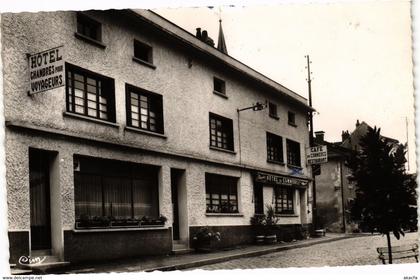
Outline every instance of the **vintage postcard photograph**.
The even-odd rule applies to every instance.
[[[30,10],[14,11],[1,7],[0,29],[2,128],[2,219],[5,247],[3,253],[6,270],[0,275],[23,279],[30,274],[40,277],[74,274],[80,275],[115,272],[204,271],[244,269],[372,266],[376,269],[418,266],[419,245],[412,25],[410,1],[277,2],[247,5],[237,4],[113,8]],[[420,277],[407,273],[404,279]]]

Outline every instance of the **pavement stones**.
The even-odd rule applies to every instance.
[[[200,269],[208,270],[233,269],[277,268],[294,267],[311,267],[334,266],[369,265],[383,265],[378,258],[378,254],[375,247],[381,247],[386,246],[386,237],[379,235],[362,235],[356,238],[338,240],[320,244],[316,244],[309,246],[281,252],[272,253],[257,257],[236,259],[231,261],[198,267]],[[392,238],[392,245],[395,246],[419,242],[419,236],[417,232],[407,234],[399,240]],[[416,263],[414,258],[407,259],[395,260],[394,263]]]

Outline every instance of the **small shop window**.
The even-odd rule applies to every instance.
[[[89,71],[66,63],[66,75],[67,79],[66,86],[66,99],[67,111],[73,113],[83,115],[89,117],[108,121],[115,122],[114,89],[114,80],[110,78]]]
[[[206,173],[205,177],[206,193],[206,213],[238,213],[238,206],[237,185],[238,179],[234,177],[218,175],[214,174]]]
[[[130,163],[111,160],[107,160],[81,156],[74,156],[75,168],[74,177],[75,197],[76,227],[107,227],[115,225],[126,226],[139,226],[142,224],[159,224],[158,197],[158,168],[153,166]]]
[[[210,139],[210,147],[220,148],[233,151],[233,124],[232,120],[217,115],[210,112],[209,117]]]
[[[300,167],[301,165],[300,148],[300,144],[297,142],[287,139],[286,143],[287,147],[287,164],[294,166]]]
[[[278,214],[294,214],[293,197],[294,190],[293,189],[279,186],[280,187],[275,187],[275,212]]]
[[[161,95],[128,85],[126,85],[127,103],[127,125],[132,127],[150,131],[163,134],[164,130],[163,123],[163,108],[162,97]]]
[[[271,162],[283,163],[283,142],[282,137],[279,136],[271,133],[267,132],[266,136],[267,140],[267,160]]]

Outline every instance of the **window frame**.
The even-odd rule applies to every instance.
[[[102,41],[102,23],[98,21],[90,16],[86,14],[81,12],[77,12],[76,15],[76,30],[75,35],[76,37],[94,45],[101,48],[105,48],[105,46]],[[95,30],[95,36],[93,37],[89,34],[79,28],[79,23],[84,27],[88,26],[90,28],[94,30]]]
[[[291,188],[292,187],[280,186],[276,186],[274,187],[275,197],[275,214],[286,214],[293,215],[295,212],[295,204],[294,206],[295,198],[295,189]],[[286,203],[286,208],[284,208],[284,200]],[[286,197],[286,199],[283,198]]]
[[[220,96],[225,97],[227,97],[226,90],[226,82],[223,80],[219,78],[214,76],[213,79],[213,93]],[[221,91],[217,90],[216,87],[217,84],[219,84],[221,88]]]
[[[273,163],[284,164],[283,145],[283,137],[280,136],[269,132],[266,132],[266,139],[267,157],[267,161]],[[275,158],[275,148],[276,148],[281,151],[277,151],[278,156],[279,157]],[[272,143],[275,142],[277,143]]]
[[[278,108],[277,104],[276,104],[272,102],[268,102],[269,112],[269,116],[274,119],[279,120],[278,112]]]
[[[128,84],[126,84],[126,119],[127,127],[149,132],[156,133],[163,135],[164,133],[164,125],[163,102],[163,96],[159,94]],[[132,100],[131,95],[132,93],[137,94],[137,98],[138,102],[137,106],[138,110],[137,114],[139,118],[137,121],[139,122],[139,126],[134,126],[132,122],[133,121],[131,107],[132,109]],[[141,115],[141,109],[147,109],[147,128],[141,127]],[[158,108],[154,113],[155,125],[156,130],[152,130],[150,121],[151,119],[150,112],[152,112],[151,107]],[[141,108],[141,96],[147,97],[146,98],[151,101],[147,101],[148,108]]]
[[[141,219],[139,214],[136,219],[135,208],[134,189],[135,187],[133,182],[136,180],[145,180],[145,178],[137,173],[137,169],[142,169],[141,174],[149,174],[152,170],[156,173],[151,176],[146,178],[146,180],[153,183],[155,189],[151,191],[155,194],[150,198],[154,204],[154,209],[156,216],[150,217],[156,220],[160,218],[159,191],[159,181],[158,177],[159,171],[159,167],[145,164],[110,159],[106,159],[88,156],[78,155],[73,156],[74,163],[80,164],[80,161],[91,162],[91,164],[102,164],[109,169],[109,166],[116,165],[122,168],[122,166],[128,167],[131,169],[125,175],[107,174],[103,172],[87,170],[80,170],[80,166],[75,165],[74,174],[74,186],[75,219],[76,223],[81,220],[81,216],[88,215],[83,213],[76,213],[77,209],[76,203],[80,201],[76,201],[77,195],[77,188],[83,188],[83,186],[77,186],[77,180],[86,180],[82,177],[85,176],[98,177],[100,182],[100,187],[96,185],[90,187],[96,187],[100,189],[100,209],[101,215],[95,217],[113,217],[115,222],[128,220],[139,221],[146,215],[143,215]],[[106,193],[105,188],[109,187],[105,182],[110,179],[114,179],[117,178],[130,181],[129,201],[130,205],[129,216],[122,218],[112,215],[112,202],[111,205],[111,209],[107,209],[105,195]],[[111,210],[111,214],[107,212]]]
[[[112,123],[116,123],[115,106],[115,83],[114,79],[68,63],[65,63],[66,87],[65,85],[66,95],[66,111],[73,114],[85,117],[90,119],[108,122]],[[75,77],[74,79],[75,74],[83,76],[83,113],[76,112]],[[95,92],[96,100],[94,101],[88,99],[88,93],[94,94],[92,92],[88,92],[88,86],[94,86],[88,83],[88,79],[95,80],[96,82],[96,94]],[[96,110],[97,114],[96,117],[88,114],[89,105],[89,101],[95,102],[97,108],[90,108]],[[107,96],[106,100],[106,111],[100,110],[102,104],[100,100],[101,93],[105,94]],[[100,112],[106,112],[107,118],[105,119],[100,117]],[[99,80],[101,83],[100,87],[98,85]],[[98,92],[99,87],[102,93]],[[68,77],[70,72],[70,78]]]
[[[300,143],[296,141],[294,141],[290,139],[286,139],[286,145],[287,163],[288,165],[301,168],[302,166],[301,160],[302,162],[300,147]],[[296,149],[295,152],[297,152],[297,156],[292,154],[290,154],[294,151],[290,149]],[[295,147],[292,146],[295,145]],[[294,158],[296,157],[297,159]]]
[[[226,151],[233,152],[234,150],[233,120],[213,113],[209,112],[209,142],[210,148],[215,149],[220,149]],[[215,126],[215,134],[212,133],[212,120],[216,121]],[[226,147],[224,147],[223,134],[224,132],[226,135]],[[218,132],[222,133],[222,138],[219,142]],[[218,130],[218,123],[216,122],[220,122],[221,126],[221,130]],[[212,141],[215,141],[215,145],[212,145]],[[212,140],[212,136],[215,136],[214,140]],[[217,145],[221,142],[221,146]]]
[[[217,174],[205,172],[205,183],[206,205],[206,213],[218,213],[222,214],[231,213],[239,213],[239,207],[238,186],[239,178],[235,177]],[[223,211],[223,202],[222,195],[227,195],[227,205],[228,209],[236,206],[236,210]],[[219,211],[209,210],[209,206],[212,210],[214,206],[219,208]],[[218,181],[217,183],[217,187],[215,187],[216,184],[212,185],[214,181]],[[213,195],[218,195],[218,198],[213,198]],[[234,196],[236,199],[232,200],[231,196]],[[214,188],[218,190],[210,190],[210,188]],[[213,201],[217,201],[217,204],[213,204]],[[221,192],[226,191],[227,186],[227,192]]]
[[[296,114],[294,112],[288,111],[288,124],[292,126],[297,127],[296,120]]]
[[[153,47],[149,44],[137,39],[133,39],[133,61],[137,62],[144,65],[152,68],[155,69],[156,67],[153,63]],[[147,59],[142,59],[144,58],[140,56],[136,56],[136,52],[138,54],[136,51],[137,47],[144,49],[139,51],[146,51],[147,53]]]

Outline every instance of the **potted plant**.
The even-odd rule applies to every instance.
[[[203,227],[194,235],[192,240],[192,244],[196,251],[210,251],[216,247],[216,243],[220,242],[221,240],[221,236],[220,232],[217,232],[213,231],[207,227]]]
[[[254,230],[255,238],[257,244],[263,244],[265,239],[265,230],[264,230],[266,223],[266,215],[264,214],[255,214],[252,218],[251,216],[250,222]]]
[[[275,211],[272,205],[266,205],[266,217],[265,222],[266,220],[265,227],[265,243],[268,244],[272,244],[277,243],[276,229],[277,227],[278,218],[275,214]]]

